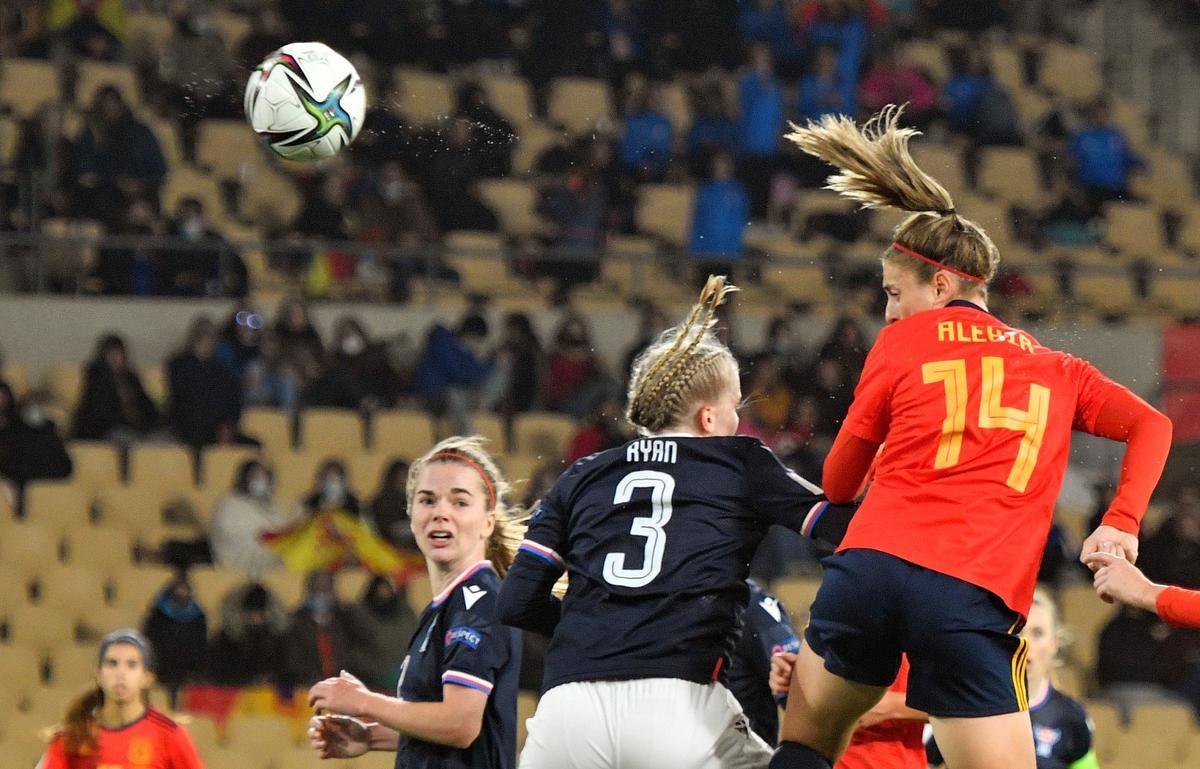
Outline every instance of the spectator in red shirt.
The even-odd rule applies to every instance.
[[[863,109],[873,113],[888,104],[907,104],[906,111],[907,123],[921,129],[927,128],[935,113],[937,93],[926,75],[907,61],[892,44],[880,50],[859,86],[860,102]]]
[[[595,352],[585,320],[578,315],[568,315],[561,323],[555,335],[555,341],[548,360],[548,374],[546,378],[546,404],[552,410],[568,413],[578,418],[584,417],[605,397],[612,394],[615,388]]]

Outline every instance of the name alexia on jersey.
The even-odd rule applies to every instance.
[[[648,462],[655,463],[676,463],[677,457],[677,445],[675,441],[658,439],[640,439],[630,442],[626,447],[626,461],[632,463]]]

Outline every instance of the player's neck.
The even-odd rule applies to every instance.
[[[1049,693],[1051,686],[1051,681],[1048,675],[1039,679],[1031,679],[1029,682],[1029,701],[1034,707],[1044,702]]]
[[[446,586],[467,569],[481,561],[486,560],[486,554],[482,552],[475,552],[453,562],[441,563],[427,559],[427,565],[432,593],[436,596],[444,590]]]
[[[124,703],[113,700],[106,700],[98,715],[98,721],[102,727],[110,729],[119,728],[130,724],[142,718],[148,709],[147,705],[140,698]]]

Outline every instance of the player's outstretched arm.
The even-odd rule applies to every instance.
[[[1114,601],[1157,613],[1165,622],[1174,626],[1200,628],[1200,591],[1153,583],[1136,567],[1125,560],[1108,553],[1093,553],[1084,561],[1095,570],[1094,585],[1099,596],[1109,602]]]
[[[1164,467],[1171,445],[1172,427],[1168,418],[1128,390],[1106,381],[1108,394],[1090,424],[1077,425],[1096,435],[1125,443],[1126,447],[1117,493],[1102,520],[1102,525],[1082,543],[1081,560],[1096,552],[1109,552],[1127,559],[1131,563],[1136,562],[1138,551],[1137,537],[1141,520]]]

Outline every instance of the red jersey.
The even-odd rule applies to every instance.
[[[840,547],[875,549],[987,589],[1001,598],[1011,609],[1025,616],[1031,603],[1038,567],[1067,463],[1072,429],[1094,432],[1097,415],[1108,398],[1124,390],[1086,361],[1043,347],[1026,332],[1011,328],[975,305],[963,302],[919,313],[882,329],[868,357],[843,429],[867,442],[885,445],[876,463],[874,480]]]
[[[184,728],[156,709],[149,708],[143,717],[128,725],[117,729],[100,728],[98,739],[98,749],[95,753],[83,756],[67,756],[61,736],[56,737],[50,744],[37,769],[203,769],[203,765],[191,739]]]
[[[1158,614],[1163,621],[1175,627],[1192,628],[1200,628],[1200,591],[1186,589],[1174,586],[1169,586],[1160,593],[1156,601],[1156,609]]]
[[[924,724],[919,720],[897,719],[883,722],[870,727],[856,730],[846,751],[833,769],[926,769],[927,765],[923,738]],[[906,693],[909,668],[907,657],[904,655],[896,681],[889,687],[889,691]]]

